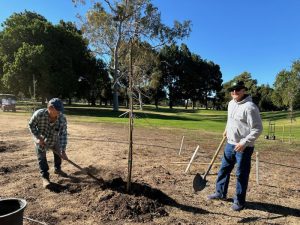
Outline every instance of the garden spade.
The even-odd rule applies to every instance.
[[[207,180],[206,181],[206,176],[207,176],[209,172],[212,167],[212,166],[215,161],[220,150],[222,146],[225,141],[226,137],[224,136],[215,153],[212,159],[206,172],[203,177],[198,173],[195,176],[193,180],[193,188],[195,192],[203,190],[206,186]]]

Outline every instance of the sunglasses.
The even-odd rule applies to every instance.
[[[235,91],[238,92],[244,88],[234,88],[236,89],[232,89],[231,92]]]

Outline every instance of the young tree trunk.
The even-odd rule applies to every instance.
[[[186,99],[185,102],[185,109],[189,108],[188,107],[188,101],[190,100]]]
[[[158,109],[158,100],[159,99],[155,98],[155,105],[157,111]]]
[[[114,76],[113,93],[113,110],[115,111],[119,111],[119,101],[118,97],[119,93],[118,78],[119,74],[118,69],[118,61],[119,53],[118,55],[120,45],[121,37],[121,33],[122,22],[120,22],[118,29],[118,37],[119,37],[116,45],[114,49]]]
[[[129,109],[130,107],[129,114],[129,142],[128,161],[128,168],[127,187],[127,192],[130,192],[131,188],[131,180],[132,168],[133,142],[133,90],[132,85],[133,87],[132,80],[133,77],[132,72],[132,39],[130,42],[130,61],[129,84]]]
[[[138,92],[139,98],[139,106],[140,110],[144,110],[143,109],[142,96],[140,91]]]

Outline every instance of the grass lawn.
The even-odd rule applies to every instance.
[[[154,106],[145,106],[143,111],[135,109],[134,114],[135,119],[134,122],[135,126],[141,126],[171,129],[169,128],[205,131],[209,132],[222,133],[225,127],[227,116],[227,111],[221,111],[200,109],[194,110],[181,107],[174,107],[172,110],[167,107],[160,107],[157,111]],[[128,122],[128,114],[126,113],[128,109],[120,107],[120,112],[115,112],[109,107],[93,107],[82,104],[75,104],[71,106],[65,105],[65,113],[68,117],[68,120],[73,121],[111,123],[123,123],[125,126]],[[274,111],[270,112],[261,112],[264,128],[263,136],[272,130],[269,129],[269,121],[275,124],[275,131],[276,139],[291,139],[300,140],[300,125],[298,121],[300,118],[300,111],[294,112],[295,119],[291,124],[289,117],[289,113],[285,111]],[[24,114],[27,114],[30,118],[31,112],[26,111],[26,105],[22,105],[17,108],[17,113]],[[5,112],[9,114],[13,112]]]

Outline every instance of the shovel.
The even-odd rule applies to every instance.
[[[203,190],[206,186],[207,180],[206,181],[206,176],[207,176],[209,172],[212,167],[213,163],[214,163],[221,148],[224,142],[225,142],[226,136],[223,136],[223,138],[216,151],[212,159],[206,172],[203,177],[198,173],[195,176],[193,180],[193,188],[195,192]]]
[[[103,184],[104,182],[105,181],[101,178],[98,178],[93,175],[89,172],[87,171],[77,164],[69,159],[67,159],[63,161],[66,161],[78,169],[82,172],[90,177],[96,181],[100,184]],[[60,154],[61,153],[56,152],[58,151],[52,150],[54,153],[58,155],[62,158]]]

